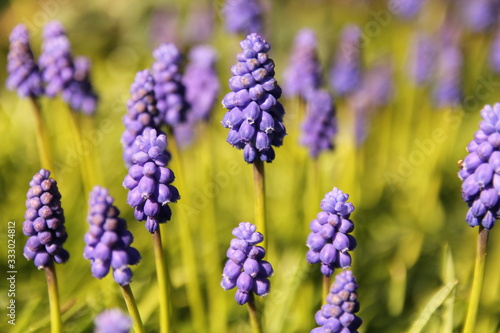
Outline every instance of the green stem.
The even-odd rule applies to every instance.
[[[326,299],[329,293],[330,288],[331,284],[330,282],[331,280],[329,276],[327,276],[323,275],[322,284],[322,304],[326,304],[327,303]]]
[[[133,293],[129,284],[124,286],[120,286],[129,314],[132,320],[135,333],[145,333],[143,325]]]
[[[258,313],[256,305],[255,298],[253,292],[249,292],[249,299],[247,303],[250,320],[251,327],[252,329],[252,333],[261,333],[262,331],[262,327],[260,319]]]
[[[51,171],[53,178],[54,176],[54,171],[52,163],[51,153],[47,138],[44,129],[44,123],[41,108],[38,101],[35,97],[29,97],[33,107],[32,108],[33,114],[35,121],[35,132],[38,149],[40,157],[41,167],[50,171]]]
[[[474,332],[478,308],[481,295],[484,275],[485,262],[486,252],[488,241],[489,231],[480,225],[478,236],[477,249],[473,282],[466,319],[464,328],[463,333],[470,333]]]
[[[170,292],[168,283],[169,283],[167,272],[166,263],[163,251],[161,236],[161,224],[156,231],[152,234],[153,240],[153,244],[154,250],[158,284],[159,291],[160,317],[160,333],[166,333],[170,332],[170,297],[169,292]]]
[[[62,333],[62,325],[60,307],[59,301],[59,297],[56,272],[54,264],[51,264],[49,267],[45,268],[46,277],[48,288],[48,292],[50,308],[51,328],[51,333]]]
[[[257,231],[264,235],[263,247],[268,250],[267,244],[268,242],[267,231],[266,218],[265,195],[265,176],[264,165],[261,160],[256,160],[253,165],[254,177],[255,206],[255,220]]]

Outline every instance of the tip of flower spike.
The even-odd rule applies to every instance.
[[[170,43],[163,43],[157,48],[153,51],[153,56],[157,61],[161,61],[167,63],[174,63],[178,62],[181,58],[181,54],[178,49],[174,44]]]
[[[50,22],[46,24],[43,30],[43,38],[45,39],[49,39],[61,36],[66,35],[65,29],[60,21],[55,20]]]
[[[29,39],[29,33],[25,25],[23,24],[17,24],[13,29],[10,35],[9,40],[11,43],[16,42],[28,43]]]

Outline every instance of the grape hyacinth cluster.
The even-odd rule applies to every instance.
[[[499,11],[500,13],[500,3],[496,0],[476,0],[472,1],[467,1],[461,6],[465,20],[471,30],[475,32],[478,32],[486,30],[492,26],[497,22]]]
[[[113,269],[113,276],[115,281],[122,286],[128,285],[131,281],[133,275],[131,269],[127,266],[138,264],[141,258],[139,252],[134,248],[130,246],[133,241],[133,236],[127,229],[127,225],[125,220],[119,217],[119,210],[113,204],[114,200],[109,194],[108,190],[96,185],[90,194],[89,205],[89,210],[87,220],[89,224],[89,231],[85,234],[84,238],[86,245],[84,252],[84,257],[91,261],[91,270],[94,277],[101,279],[106,276],[111,268]]]
[[[121,141],[123,148],[123,156],[126,166],[129,167],[132,165],[132,157],[137,151],[137,146],[133,144],[137,136],[142,134],[145,129],[150,128],[155,128],[158,132],[162,122],[157,108],[154,90],[155,86],[155,82],[149,70],[144,70],[138,72],[130,89],[130,97],[127,103],[127,114],[123,117],[123,122],[125,126],[125,130],[121,137]]]
[[[266,162],[272,162],[276,156],[272,146],[278,147],[282,145],[286,131],[283,123],[284,109],[278,99],[281,95],[281,89],[274,77],[274,61],[267,56],[271,46],[259,35],[255,33],[249,35],[240,44],[243,51],[237,55],[238,63],[230,68],[233,76],[229,81],[229,86],[232,91],[225,96],[222,103],[224,107],[228,109],[222,121],[223,126],[230,129],[226,141],[236,148],[244,150],[244,160],[248,163],[253,163],[259,159]]]
[[[320,152],[333,149],[333,138],[337,131],[336,109],[333,103],[333,99],[328,91],[324,90],[319,90],[311,92],[307,101],[308,111],[306,118],[302,126],[302,135],[300,140],[301,144],[309,148],[310,155],[314,158],[317,158]]]
[[[434,101],[437,107],[452,107],[460,104],[462,96],[461,83],[461,75],[463,63],[463,58],[460,50],[457,45],[449,44],[442,49],[438,60],[437,79],[434,90]]]
[[[81,56],[74,59],[74,71],[73,78],[62,93],[62,98],[67,102],[71,109],[81,111],[88,115],[92,115],[96,109],[98,98],[94,90],[90,80],[90,76],[91,62],[87,57]]]
[[[117,309],[108,309],[110,310],[105,310],[95,317],[94,321],[95,327],[94,333],[129,333],[132,326],[132,321],[128,315],[124,314],[121,310]]]
[[[330,291],[326,299],[327,303],[322,306],[320,310],[316,313],[315,318],[317,323],[321,327],[314,328],[310,333],[351,333],[358,332],[357,329],[362,325],[362,320],[356,314],[359,310],[360,306],[358,300],[358,296],[356,291],[358,287],[354,276],[352,272],[348,270],[337,275],[335,281],[330,288]]]
[[[294,47],[290,58],[290,62],[288,67],[283,74],[284,82],[284,92],[287,97],[298,95],[306,101],[310,92],[318,89],[321,84],[321,67],[319,63],[317,51],[317,40],[314,30],[306,28],[299,31],[295,38]]]
[[[228,31],[232,33],[240,33],[245,34],[256,33],[260,33],[262,28],[262,20],[263,10],[258,0],[227,0],[222,10],[225,21],[225,26]]]
[[[170,43],[168,44],[164,43],[152,52],[155,59],[152,68],[152,73],[154,80],[154,93],[156,100],[156,106],[160,114],[160,118],[163,123],[173,128],[177,125],[186,121],[186,117],[189,107],[185,98],[185,88],[182,82],[182,76],[180,72],[180,63],[182,59],[181,55],[176,46]]]
[[[69,259],[69,253],[62,247],[67,238],[67,235],[64,224],[65,221],[63,208],[61,206],[61,197],[55,179],[49,178],[50,173],[47,169],[42,169],[35,174],[29,184],[30,188],[27,193],[25,220],[23,224],[23,234],[29,237],[24,248],[24,256],[29,260],[34,260],[35,266],[39,269],[44,269],[51,266],[55,262],[59,264],[64,263]]]
[[[431,36],[420,34],[414,39],[414,43],[412,55],[413,55],[410,64],[410,75],[416,85],[423,85],[430,82],[432,75],[434,71],[435,60],[437,53],[436,46],[434,41]]]
[[[354,229],[353,221],[349,219],[350,215],[355,209],[352,203],[347,202],[349,195],[344,193],[335,187],[332,191],[326,194],[320,205],[322,212],[318,213],[316,218],[310,224],[311,233],[309,234],[306,245],[310,248],[306,257],[308,262],[312,264],[321,262],[321,271],[324,276],[331,276],[334,272],[335,267],[345,269],[351,267],[351,255],[347,252],[356,249],[356,239],[350,234]]]
[[[171,211],[167,203],[177,202],[180,198],[177,188],[171,185],[175,177],[173,172],[166,166],[170,160],[170,156],[166,149],[167,141],[165,134],[157,134],[157,130],[150,128],[146,128],[143,133],[136,138],[135,144],[137,147],[137,151],[132,157],[132,165],[129,169],[128,173],[123,182],[123,186],[130,190],[128,194],[127,203],[134,209],[134,216],[139,221],[146,221],[145,227],[150,233],[154,233],[159,227],[159,223],[163,223],[171,219]]]
[[[224,290],[229,290],[237,287],[235,298],[238,304],[243,305],[249,301],[252,293],[261,296],[266,296],[270,290],[270,282],[268,278],[273,275],[273,269],[270,263],[263,259],[266,253],[263,247],[256,245],[263,241],[264,237],[261,233],[256,231],[256,226],[248,222],[241,222],[238,227],[233,229],[232,234],[237,237],[232,239],[227,254],[228,259],[224,267],[221,285]]]
[[[474,135],[474,139],[468,144],[467,149],[469,153],[461,164],[461,169],[458,175],[462,182],[462,197],[469,207],[466,217],[467,223],[472,227],[480,225],[489,230],[495,225],[496,220],[500,214],[500,200],[499,196],[500,190],[500,104],[498,103],[493,106],[487,105],[481,110],[481,116],[483,119],[479,125],[479,129]]]
[[[37,97],[43,94],[43,89],[41,75],[37,63],[35,62],[29,41],[29,33],[25,25],[19,23],[12,31],[9,38],[10,43],[8,56],[7,59],[7,70],[9,75],[6,81],[6,85],[8,89],[14,91],[15,89],[20,97]]]
[[[347,25],[342,31],[339,46],[332,69],[330,71],[330,83],[333,90],[340,96],[348,95],[355,91],[361,83],[361,31],[359,27],[354,25]]]
[[[489,62],[491,67],[496,73],[500,73],[500,28],[497,30],[493,39],[490,46],[489,58]]]
[[[48,97],[54,97],[65,90],[73,79],[74,73],[74,66],[71,54],[70,43],[67,37],[64,29],[60,22],[54,21],[49,23],[44,27],[43,34],[42,53],[39,59],[39,64],[42,75],[43,82],[45,83],[45,95]]]
[[[390,10],[397,15],[404,19],[410,19],[416,16],[420,11],[423,4],[424,0],[389,0],[388,3]]]

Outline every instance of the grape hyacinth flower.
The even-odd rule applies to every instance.
[[[500,8],[500,5],[497,0],[475,0],[471,1],[466,1],[461,6],[465,20],[471,30],[475,32],[480,32],[486,30],[495,24],[496,20],[497,20]]]
[[[283,123],[284,109],[278,99],[281,95],[281,89],[274,77],[274,61],[267,56],[271,46],[258,34],[249,34],[240,44],[243,51],[237,55],[238,63],[230,68],[233,76],[229,81],[229,86],[232,91],[225,96],[222,105],[229,110],[225,115],[222,121],[223,126],[230,129],[227,140],[234,147],[244,150],[244,160],[248,163],[253,163],[257,160],[268,162],[272,162],[276,156],[272,146],[278,147],[282,145],[286,131]]]
[[[445,46],[443,50],[441,50],[438,61],[437,77],[437,81],[434,88],[434,102],[438,108],[445,107],[451,107],[459,105],[462,97],[461,80],[461,76],[463,60],[460,49],[455,45],[450,44]]]
[[[110,309],[108,310],[102,311],[99,315],[95,317],[94,321],[95,327],[94,333],[129,333],[132,326],[132,322],[129,316],[128,316],[119,309]]]
[[[423,4],[424,0],[389,0],[388,3],[390,11],[394,13],[404,19],[410,19],[416,16],[420,11]]]
[[[153,51],[153,55],[156,60],[152,67],[152,74],[155,82],[154,87],[154,92],[157,103],[157,106],[162,122],[173,128],[177,125],[186,121],[187,111],[189,107],[185,98],[185,88],[182,82],[182,78],[179,67],[182,58],[180,53],[174,44],[168,44],[164,43]]]
[[[256,226],[248,222],[241,222],[238,227],[233,229],[232,233],[236,238],[231,239],[231,244],[227,252],[228,259],[224,267],[221,285],[224,290],[229,290],[237,287],[235,298],[238,304],[242,305],[248,302],[252,293],[261,296],[265,296],[269,293],[270,287],[269,277],[273,276],[273,269],[270,263],[263,259],[266,253],[263,247],[256,245],[263,241],[264,237],[261,233],[256,231]]]
[[[321,151],[332,150],[334,147],[333,142],[333,138],[337,131],[337,127],[336,110],[333,101],[333,99],[326,90],[318,90],[310,93],[307,101],[308,111],[306,118],[302,126],[302,135],[300,140],[301,144],[309,148],[310,156],[316,159]]]
[[[284,72],[283,76],[284,82],[284,94],[289,97],[297,95],[306,100],[309,93],[319,88],[321,83],[321,67],[319,63],[317,51],[317,41],[315,32],[311,29],[306,28],[299,31],[296,36],[288,68]]]
[[[491,67],[496,73],[500,73],[500,29],[498,29],[492,41],[490,46],[489,61]]]
[[[222,12],[225,22],[225,26],[228,31],[232,33],[240,33],[245,34],[256,33],[260,33],[262,28],[262,20],[263,10],[258,0],[226,0]]]
[[[326,299],[327,303],[322,306],[320,310],[316,313],[315,317],[317,324],[321,326],[311,330],[311,333],[325,333],[329,332],[350,333],[358,332],[357,329],[362,325],[362,320],[356,314],[359,310],[360,306],[358,300],[358,296],[356,291],[358,287],[353,272],[348,270],[337,275],[335,281],[331,286],[329,293]]]
[[[153,128],[160,132],[161,120],[160,115],[156,105],[156,101],[154,92],[155,82],[149,70],[144,70],[138,72],[130,89],[130,97],[127,103],[127,114],[123,117],[123,122],[125,126],[125,130],[121,138],[121,142],[124,150],[123,155],[124,160],[127,167],[132,166],[132,157],[137,151],[137,146],[133,145],[137,136],[142,134],[146,128]]]
[[[29,184],[30,188],[27,193],[25,220],[23,224],[23,234],[29,237],[24,248],[24,256],[29,260],[34,260],[35,266],[39,269],[45,269],[51,266],[55,262],[59,264],[64,263],[69,259],[69,254],[62,246],[67,239],[67,235],[64,224],[65,221],[63,208],[61,206],[61,197],[55,179],[49,178],[50,173],[47,169],[42,169],[35,174]]]
[[[437,52],[435,43],[431,36],[420,34],[414,39],[414,45],[412,54],[412,58],[410,61],[410,76],[416,85],[423,85],[431,81],[434,70],[435,60]]]
[[[136,210],[134,212],[135,218],[139,221],[146,221],[145,227],[150,233],[154,233],[159,227],[159,223],[163,223],[171,219],[171,211],[167,203],[177,202],[180,198],[177,188],[171,185],[175,177],[173,172],[167,166],[170,156],[166,149],[167,141],[165,134],[157,134],[157,130],[150,128],[146,128],[143,133],[136,138],[135,144],[137,148],[137,152],[132,157],[132,165],[129,170],[127,175],[124,180],[123,186],[130,190],[128,194],[127,203]]]
[[[333,90],[340,96],[350,95],[361,83],[361,31],[359,27],[354,25],[347,25],[342,31],[339,46],[332,69],[330,71],[330,83]]]
[[[43,82],[45,83],[45,95],[48,97],[54,97],[65,89],[69,85],[73,78],[74,74],[74,66],[71,54],[70,43],[67,37],[64,29],[60,22],[54,21],[49,23],[44,27],[43,34],[42,53],[39,59],[39,65],[42,75]]]
[[[134,248],[130,246],[133,241],[133,236],[127,229],[127,225],[125,220],[119,217],[119,210],[113,205],[114,199],[109,195],[108,190],[96,185],[90,194],[89,205],[89,211],[87,219],[89,226],[89,230],[85,235],[84,239],[86,244],[84,251],[84,257],[91,261],[91,270],[94,277],[101,279],[106,276],[111,268],[113,269],[113,276],[115,281],[122,286],[130,283],[133,275],[131,269],[127,266],[138,264],[141,258],[139,252]]]
[[[94,90],[90,80],[90,75],[91,61],[86,57],[83,56],[74,58],[74,69],[73,80],[71,80],[67,87],[64,88],[62,94],[62,98],[68,103],[72,110],[81,111],[88,115],[94,114],[97,104],[98,98]]]
[[[8,89],[14,91],[15,89],[20,97],[37,97],[43,94],[43,89],[41,75],[37,63],[35,62],[29,41],[29,33],[25,25],[19,23],[12,31],[9,38],[10,43],[9,48],[9,52],[7,58],[7,70],[9,75],[6,81],[6,85]]]
[[[310,222],[311,232],[308,237],[306,245],[310,248],[307,254],[307,261],[312,264],[321,262],[321,270],[322,274],[328,277],[333,274],[335,268],[348,269],[351,265],[351,255],[347,252],[356,249],[356,239],[350,234],[354,229],[353,221],[349,219],[350,215],[355,209],[352,203],[347,202],[349,195],[344,193],[335,186],[331,192],[327,193],[321,202],[320,206],[323,211],[317,214],[317,218]]]
[[[459,178],[463,181],[462,186],[462,197],[469,207],[466,219],[467,223],[472,227],[480,225],[489,230],[495,225],[496,220],[500,214],[500,199],[498,194],[500,190],[500,130],[496,128],[500,120],[500,104],[498,103],[493,106],[487,105],[481,110],[481,116],[483,119],[479,126],[479,130],[475,133],[474,138],[466,148],[469,153],[461,164],[461,169],[459,173]]]

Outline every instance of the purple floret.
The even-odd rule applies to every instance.
[[[248,222],[241,222],[237,228],[234,228],[232,233],[236,238],[231,239],[231,244],[227,252],[228,259],[223,270],[223,277],[221,283],[221,287],[225,290],[229,290],[237,287],[235,298],[238,304],[242,305],[248,302],[253,294],[260,296],[266,296],[270,290],[270,283],[269,278],[274,274],[273,269],[270,263],[263,259],[266,253],[263,247],[256,245],[263,241],[264,237],[261,233],[256,231],[256,226]]]
[[[222,12],[225,22],[225,26],[228,31],[232,33],[240,33],[245,34],[256,33],[260,33],[262,28],[262,19],[263,11],[260,3],[256,0],[227,0],[224,5]]]
[[[30,188],[27,193],[25,220],[23,224],[23,231],[24,235],[29,237],[24,248],[24,256],[29,260],[33,260],[36,267],[40,269],[45,269],[54,263],[65,263],[69,258],[69,254],[62,246],[67,238],[66,230],[64,224],[65,220],[64,216],[64,212],[61,206],[61,197],[55,179],[49,178],[50,174],[49,170],[42,169],[36,174],[35,174],[29,184]]]
[[[242,50],[237,56],[238,62],[231,69],[233,76],[229,81],[229,86],[232,91],[225,96],[222,102],[223,106],[228,109],[222,121],[222,125],[230,130],[226,141],[238,149],[243,149],[244,159],[247,163],[253,163],[258,159],[267,162],[272,162],[276,156],[272,146],[278,147],[282,145],[286,131],[283,124],[284,108],[278,100],[281,95],[281,89],[274,77],[274,61],[267,56],[271,46],[258,34],[252,34],[240,43]]]
[[[133,275],[131,269],[127,266],[138,264],[141,258],[139,252],[134,248],[130,246],[133,241],[133,236],[127,229],[127,225],[125,220],[119,217],[119,211],[113,204],[114,200],[109,194],[108,190],[96,185],[90,194],[89,205],[89,210],[87,219],[89,226],[89,231],[85,234],[84,238],[86,245],[84,252],[84,257],[91,261],[91,270],[94,277],[101,279],[108,274],[112,267],[114,280],[119,284],[123,286],[128,285],[131,281]]]
[[[347,201],[350,196],[335,187],[332,191],[326,194],[320,205],[322,212],[317,214],[317,218],[310,222],[310,226],[311,232],[308,237],[306,244],[309,248],[306,258],[310,264],[321,263],[321,273],[328,277],[334,273],[335,268],[348,269],[351,265],[351,255],[348,253],[356,248],[356,239],[350,234],[354,229],[354,225],[352,220],[350,220],[350,215],[354,210],[353,204]]]
[[[7,60],[7,67],[8,77],[6,81],[6,85],[8,89],[14,91],[15,89],[20,97],[37,97],[43,94],[42,79],[31,49],[29,41],[29,33],[27,29],[23,24],[18,24],[12,31],[9,38],[10,42]]]
[[[62,93],[62,97],[70,106],[72,110],[81,111],[88,115],[94,114],[97,104],[98,98],[93,89],[90,79],[90,74],[91,62],[87,57],[80,56],[82,57],[76,57],[74,61],[74,72],[73,79],[64,89]]]
[[[150,128],[146,128],[143,133],[136,138],[135,143],[137,152],[132,156],[132,165],[129,169],[128,173],[123,182],[123,186],[130,190],[128,194],[127,202],[134,210],[135,218],[139,221],[146,221],[145,227],[150,233],[154,233],[158,228],[160,223],[164,223],[171,219],[171,211],[167,203],[177,202],[180,198],[177,188],[171,185],[175,177],[173,172],[166,166],[170,158],[170,156],[166,149],[167,141],[165,134],[157,134],[157,130]]]

